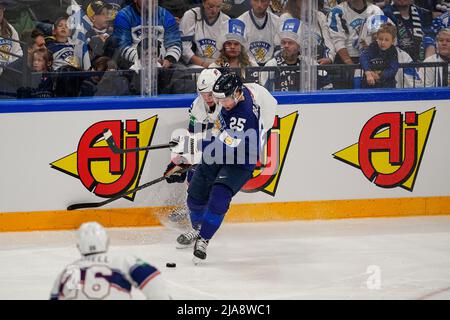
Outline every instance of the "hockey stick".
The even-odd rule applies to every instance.
[[[156,179],[146,183],[140,186],[125,192],[112,198],[99,202],[94,202],[80,203],[69,205],[67,208],[68,211],[87,208],[95,208],[100,207],[112,202],[132,193],[139,191],[150,186],[158,183],[166,179],[169,176],[163,176]],[[191,167],[186,167],[176,172],[176,174],[180,174],[186,172],[194,167],[195,166],[189,166]]]
[[[111,132],[110,129],[105,129],[103,135],[110,149],[116,154],[122,154],[126,153],[143,151],[150,150],[160,149],[173,147],[174,146],[178,144],[175,142],[171,142],[167,144],[163,144],[144,147],[127,149],[122,149],[117,146],[114,140]]]

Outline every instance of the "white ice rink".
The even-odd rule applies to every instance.
[[[171,294],[176,299],[439,299],[450,299],[450,217],[430,217],[283,222],[244,224],[224,224],[209,245],[207,264],[195,267],[191,261],[192,251],[175,249],[174,243],[177,233],[174,229],[163,227],[131,229],[127,228],[108,229],[111,239],[111,249],[112,253],[135,254],[161,269],[167,280]],[[54,279],[64,266],[78,258],[74,232],[0,233],[0,299],[48,299]],[[177,267],[173,269],[166,268],[166,262],[177,262]]]

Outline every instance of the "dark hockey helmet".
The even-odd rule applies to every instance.
[[[238,89],[242,89],[243,84],[241,78],[234,73],[225,73],[220,76],[215,83],[213,87],[213,96],[218,99],[224,98],[233,95]]]

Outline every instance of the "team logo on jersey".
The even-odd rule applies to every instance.
[[[271,48],[271,46],[269,43],[262,41],[251,42],[249,49],[252,54],[256,60],[257,63],[264,63],[266,60],[269,52]]]
[[[362,25],[364,24],[365,20],[366,19],[356,19],[352,21],[351,21],[349,25],[355,30],[359,31]]]
[[[1,43],[0,41],[0,60],[7,61],[8,61],[10,56],[7,52],[10,52],[11,50],[11,45],[7,43]]]
[[[273,127],[270,132],[269,138],[265,146],[264,154],[264,158],[262,162],[258,163],[256,168],[253,173],[253,178],[248,181],[241,190],[242,192],[251,193],[260,191],[268,194],[272,196],[275,196],[282,171],[287,155],[297,121],[298,117],[298,111],[281,118],[276,116]]]
[[[207,58],[212,58],[214,54],[215,54],[217,50],[216,45],[216,41],[211,39],[201,39],[200,41],[199,39],[199,44],[204,56]]]
[[[391,112],[378,114],[371,118],[362,128],[358,142],[332,155],[336,159],[360,169],[365,177],[379,187],[388,188],[400,187],[412,192],[417,176],[436,110],[432,108],[420,114],[412,111],[404,114],[400,112]]]
[[[82,135],[79,141],[77,151],[51,163],[51,167],[79,179],[85,188],[92,192],[99,197],[109,198],[134,188],[138,185],[148,152],[144,151],[140,152],[134,152],[123,154],[114,154],[108,146],[103,137],[103,130],[110,129],[113,135],[115,141],[119,148],[132,148],[150,146],[154,132],[156,128],[158,117],[155,116],[139,123],[136,119],[123,121],[119,120],[109,120],[98,122],[90,126]],[[134,200],[135,193],[124,197],[132,201]]]

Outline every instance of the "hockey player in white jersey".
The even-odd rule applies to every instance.
[[[204,138],[208,129],[211,129],[216,121],[220,112],[220,106],[216,104],[212,92],[213,86],[216,80],[220,77],[221,73],[218,69],[204,69],[199,75],[197,82],[197,89],[198,95],[191,105],[189,112],[189,120],[188,129],[189,133],[194,134],[200,139]],[[168,183],[180,183],[184,182],[187,176],[189,182],[191,176],[191,172],[188,173],[176,174],[181,168],[194,163],[183,157],[175,156],[167,167],[164,174]]]
[[[206,135],[207,130],[212,128],[220,112],[220,106],[217,105],[212,94],[212,89],[215,82],[221,74],[219,70],[211,68],[212,69],[204,69],[199,75],[197,82],[197,89],[198,95],[191,105],[189,112],[189,118],[188,131],[193,134],[197,134],[198,138],[201,139]],[[194,168],[187,172],[179,173],[180,170],[192,164],[189,160],[182,156],[174,155],[171,160],[164,173],[167,183],[182,183],[187,179],[188,183],[193,176]],[[176,223],[182,223],[187,217],[187,207],[178,207],[167,216],[169,220]]]
[[[238,19],[244,22],[246,27],[245,34],[247,42],[247,50],[259,65],[262,66],[273,57],[275,47],[279,44],[279,40],[276,36],[278,29],[279,21],[279,17],[268,11],[270,0],[251,0],[252,9],[241,15]]]
[[[220,54],[220,48],[217,41],[221,36],[223,32],[227,27],[227,22],[230,18],[220,10],[224,0],[204,0],[202,6],[190,9],[184,13],[180,23],[180,30],[182,37],[183,50],[182,55],[183,61],[187,64],[206,68],[218,58]]]
[[[171,299],[166,289],[165,283],[158,269],[142,260],[133,256],[113,256],[108,253],[109,240],[105,229],[96,222],[89,222],[81,225],[78,231],[78,241],[77,245],[82,257],[66,267],[57,278],[51,293],[50,299],[55,300],[132,300],[131,291],[133,287],[140,290],[147,299],[162,300]]]
[[[382,24],[390,24],[395,26],[394,22],[385,15],[373,15],[368,17],[362,28],[360,36],[360,51],[366,48],[375,40],[376,34]],[[424,85],[421,77],[419,71],[412,67],[406,68],[399,68],[395,78],[397,88],[418,88]],[[413,63],[413,60],[407,52],[398,47],[397,43],[395,43],[398,59],[398,63]]]

